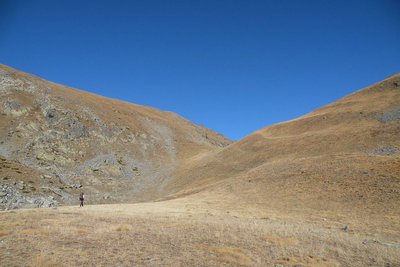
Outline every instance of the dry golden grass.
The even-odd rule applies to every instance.
[[[310,221],[306,218],[283,216],[273,211],[248,213],[242,213],[240,209],[233,208],[229,210],[208,205],[193,196],[192,197],[163,202],[119,205],[95,205],[82,208],[74,207],[63,207],[56,209],[24,210],[0,213],[0,229],[10,230],[0,238],[0,261],[2,266],[191,266],[272,266],[277,263],[286,266],[386,266],[398,266],[400,263],[399,232],[393,237],[397,242],[373,231],[374,229],[367,230],[352,224],[347,232],[342,229],[344,224],[334,220]],[[365,244],[364,240],[375,240]]]

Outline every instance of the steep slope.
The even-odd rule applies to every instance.
[[[399,215],[400,199],[400,75],[396,75],[357,92],[297,119],[271,126],[258,131],[220,151],[212,152],[201,158],[197,158],[176,170],[175,177],[167,187],[174,192],[173,197],[189,195],[195,193],[202,199],[210,198],[214,202],[227,208],[249,205],[259,210],[272,209],[287,213],[298,211],[303,214],[307,209],[313,214],[327,212],[353,214],[364,213],[369,216],[372,214],[390,216]]]
[[[1,191],[0,195],[3,208],[22,206],[42,206],[49,202],[73,203],[80,191],[85,191],[91,203],[151,200],[164,195],[164,187],[176,165],[185,160],[200,154],[217,150],[229,144],[229,140],[211,130],[198,126],[171,112],[165,112],[152,108],[128,103],[102,97],[46,81],[37,77],[0,65],[0,155],[1,159],[0,174]],[[43,203],[43,197],[47,198],[47,202]]]

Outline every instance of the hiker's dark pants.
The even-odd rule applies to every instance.
[[[80,207],[83,207],[84,205],[84,200],[80,200]]]

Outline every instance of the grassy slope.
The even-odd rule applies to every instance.
[[[175,196],[189,195],[193,193],[217,195],[228,206],[240,202],[255,206],[260,209],[274,209],[280,212],[293,212],[324,213],[340,214],[345,216],[357,213],[361,220],[371,216],[399,216],[400,195],[400,75],[396,75],[297,119],[265,128],[223,149],[181,167],[170,187],[177,191]]]

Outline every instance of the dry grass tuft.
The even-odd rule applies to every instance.
[[[61,266],[61,264],[60,262],[56,262],[51,256],[52,255],[45,255],[44,253],[40,253],[39,255],[33,257],[32,261],[27,263],[27,266],[38,267],[56,267]]]
[[[115,230],[118,232],[126,232],[131,230],[133,228],[129,225],[121,225],[117,226]]]
[[[255,264],[254,263],[251,257],[240,248],[234,247],[220,246],[222,247],[216,246],[210,246],[206,244],[203,244],[198,246],[201,249],[213,254],[217,257],[217,260],[226,263],[234,265],[245,266],[252,266]]]
[[[0,238],[4,237],[5,236],[9,235],[9,232],[7,231],[1,230],[0,233]]]

